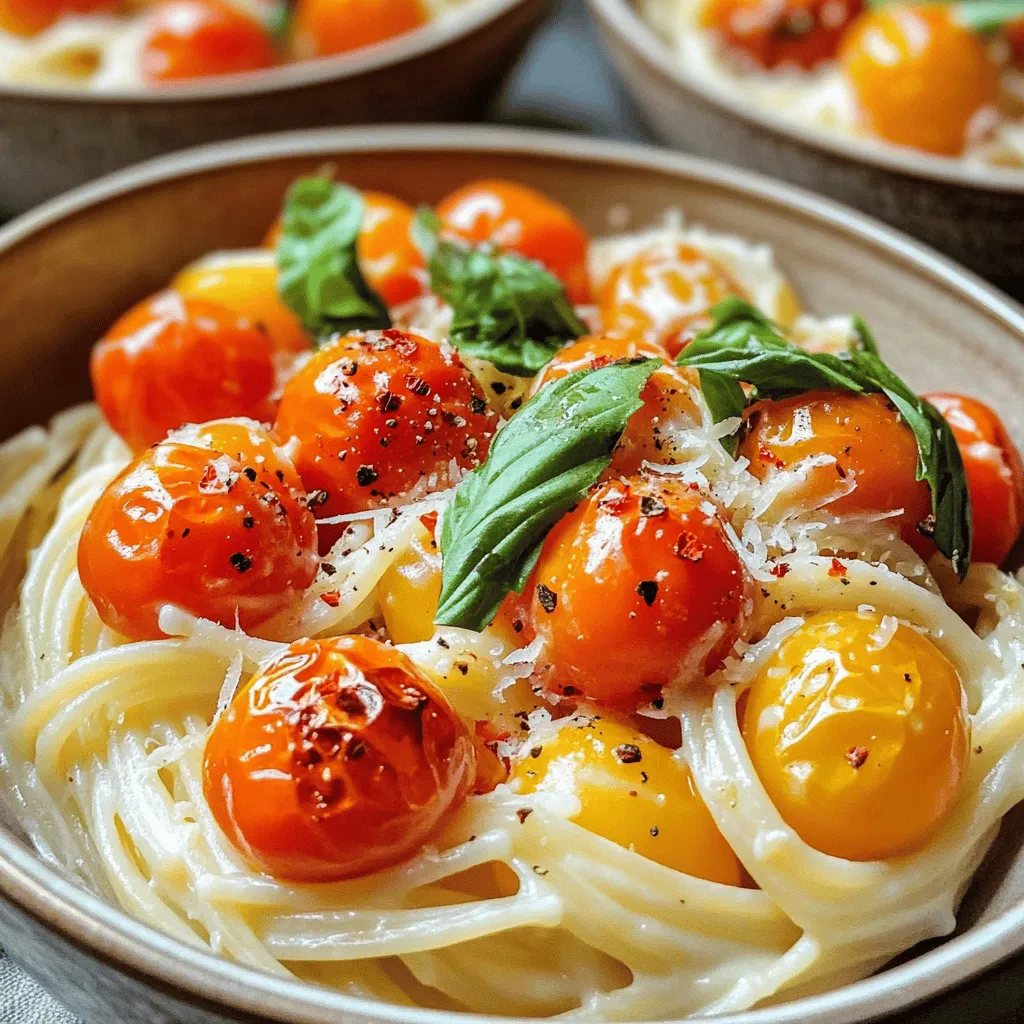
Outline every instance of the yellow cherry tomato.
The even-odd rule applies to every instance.
[[[929,639],[911,627],[874,612],[821,612],[808,617],[765,663],[750,688],[741,726],[757,774],[781,816],[809,846],[832,855],[855,861],[883,860],[921,850],[955,803],[968,756],[969,729],[958,671]]]
[[[417,642],[430,639],[434,632],[434,620],[441,589],[441,556],[433,537],[437,516],[433,515],[424,525],[425,529],[413,540],[406,552],[392,563],[384,573],[379,584],[380,604],[390,638],[396,644]]]
[[[583,809],[572,819],[576,824],[621,846],[682,873],[729,885],[743,885],[746,877],[742,865],[720,832],[698,793],[688,766],[674,758],[672,752],[624,725],[605,719],[569,721],[551,741],[529,749],[513,770],[511,778],[520,780],[522,794],[549,791],[576,795]]]

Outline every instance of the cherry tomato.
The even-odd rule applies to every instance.
[[[258,70],[270,67],[278,62],[269,35],[257,21],[226,0],[166,0],[155,8],[150,16],[148,32],[140,54],[142,75],[152,83],[164,83]]]
[[[1003,29],[1004,34],[1009,45],[1013,59],[1019,65],[1024,62],[1024,18],[1019,18],[1006,24]]]
[[[249,630],[282,610],[314,580],[317,568],[315,524],[296,471],[265,430],[250,420],[222,420],[200,426],[190,426],[139,455],[106,489],[88,516],[77,548],[80,579],[105,624],[132,640],[162,638],[157,618],[163,605],[173,605],[226,626]]]
[[[981,38],[955,21],[947,4],[917,6],[888,5],[863,13],[845,35],[839,53],[841,65],[854,91],[868,129],[889,142],[947,156],[957,156],[963,151],[972,120],[979,111],[996,103],[999,89],[999,74]]]
[[[781,816],[811,847],[850,860],[885,859],[918,851],[955,804],[967,760],[969,732],[960,680],[955,668],[927,637],[900,623],[890,637],[878,612],[821,612],[808,617],[766,661],[752,684],[741,727],[757,774]]]
[[[33,35],[46,29],[60,18],[67,15],[78,15],[111,10],[116,6],[116,0],[0,0],[0,30],[23,36]]]
[[[711,0],[703,14],[703,25],[718,32],[727,46],[740,51],[762,68],[770,69],[783,65],[793,65],[809,70],[835,57],[845,29],[864,7],[863,0]]]
[[[933,393],[925,396],[946,418],[958,442],[965,467],[972,507],[973,529],[972,558],[977,561],[1000,564],[1008,555],[1024,525],[1024,466],[1019,452],[997,414],[980,401],[953,393]]]
[[[760,401],[748,409],[739,454],[750,460],[750,473],[765,482],[781,471],[802,470],[802,479],[795,477],[781,500],[807,508],[823,508],[836,517],[902,511],[885,522],[922,555],[934,549],[916,527],[931,514],[931,495],[926,481],[916,479],[918,451],[914,434],[888,399],[878,394],[859,395],[842,392],[816,391],[778,402]],[[835,460],[816,466],[808,461],[823,455]]]
[[[600,288],[597,297],[603,328],[608,333],[639,337],[664,346],[673,358],[696,333],[709,324],[708,312],[712,306],[730,295],[746,297],[744,290],[719,262],[688,244],[680,242],[667,251],[664,247],[652,247],[615,268]]]
[[[292,48],[298,57],[307,58],[342,53],[389,39],[416,29],[427,22],[429,15],[421,0],[298,0],[292,22]]]
[[[468,241],[476,243],[489,242],[538,262],[561,281],[571,302],[578,305],[590,302],[590,290],[586,262],[589,238],[585,230],[566,208],[528,187],[508,181],[486,179],[469,183],[451,193],[438,204],[436,212],[450,232]]]
[[[397,649],[359,635],[297,641],[247,683],[212,729],[204,753],[204,791],[214,815],[224,832],[258,868],[280,878],[309,882],[332,881],[371,873],[414,856],[462,803],[475,777],[473,747],[465,726],[432,681]]]
[[[268,336],[222,306],[200,299],[185,299],[171,290],[148,298],[122,317],[93,349],[90,369],[95,396],[109,424],[136,452],[164,438],[169,431],[186,424],[237,415],[263,421],[272,420],[276,406],[270,397],[276,383],[272,348]]]
[[[296,438],[295,465],[308,490],[327,492],[317,516],[322,518],[369,509],[452,486],[452,461],[463,471],[477,467],[486,456],[497,419],[484,400],[479,386],[452,348],[397,329],[343,337],[320,349],[296,374],[284,389],[275,428],[282,441]],[[340,531],[321,527],[321,545],[329,544]]]
[[[600,483],[577,508],[562,519],[549,534],[523,596],[529,601],[526,612],[532,632],[544,640],[542,676],[550,689],[632,709],[643,699],[651,700],[662,686],[687,685],[715,670],[741,634],[749,601],[750,580],[718,514],[705,496],[680,482],[653,475]]]

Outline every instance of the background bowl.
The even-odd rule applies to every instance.
[[[708,227],[769,243],[803,300],[817,313],[859,311],[868,319],[895,368],[921,390],[950,385],[980,395],[998,409],[1019,445],[1024,441],[1024,310],[949,262],[875,222],[804,192],[723,166],[629,145],[502,129],[389,127],[298,133],[226,144],[168,158],[118,174],[49,204],[0,231],[0,292],[6,305],[1,371],[0,437],[38,421],[88,394],[87,361],[90,345],[126,307],[165,284],[178,268],[212,249],[256,244],[276,214],[281,195],[294,177],[330,162],[342,180],[394,193],[411,202],[430,202],[475,176],[507,176],[539,188],[572,208],[592,233],[608,233],[609,212],[628,213],[631,226],[649,225],[674,206]],[[154,932],[85,892],[41,861],[11,829],[0,829],[0,940],[9,953],[75,1011],[94,1024],[205,1024],[244,1020],[248,1024],[452,1024],[452,1014],[390,1007],[252,971]],[[1024,948],[1024,813],[1014,812],[962,907],[959,933],[868,979],[827,994],[719,1019],[722,1024],[848,1024],[899,1011],[904,1022],[1001,1020],[1003,1009],[1024,1002],[1024,971],[1017,963],[961,992],[951,1007],[937,1002],[906,1012]]]
[[[14,216],[60,193],[128,165],[178,149],[261,132],[331,125],[477,119],[485,109],[538,23],[549,11],[553,0],[466,0],[464,7],[413,32],[342,55],[291,64],[270,70],[222,77],[156,90],[135,90],[106,94],[24,85],[0,84],[0,220]]]
[[[800,125],[693,75],[639,15],[630,0],[587,0],[604,44],[625,85],[660,140],[686,150],[781,177],[854,206],[928,242],[1015,295],[1024,298],[1024,170],[970,166],[959,161],[882,143],[844,137]]]

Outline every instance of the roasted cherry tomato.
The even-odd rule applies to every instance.
[[[136,452],[164,438],[169,431],[186,424],[237,415],[263,421],[272,420],[276,406],[270,397],[276,383],[272,347],[267,335],[224,307],[202,299],[184,299],[173,291],[164,291],[142,302],[119,320],[93,349],[90,369],[95,396],[109,424]]]
[[[318,567],[314,521],[299,479],[292,465],[261,425],[245,420],[222,420],[200,426],[190,426],[141,454],[107,487],[87,518],[78,546],[78,570],[83,585],[105,623],[132,640],[161,638],[158,615],[164,605],[173,605],[226,626],[250,630],[289,605],[313,581]]]
[[[497,422],[478,385],[453,348],[397,329],[343,337],[320,349],[296,374],[284,389],[275,428],[283,443],[296,438],[295,464],[308,490],[325,492],[317,518],[359,511],[443,489],[453,484],[452,463],[467,471],[484,461]],[[329,545],[339,531],[321,528],[321,545]]]
[[[917,6],[888,5],[863,13],[845,35],[840,50],[840,62],[855,94],[868,129],[889,142],[947,156],[957,156],[963,151],[972,121],[981,110],[995,105],[999,89],[999,71],[989,56],[983,39],[956,21],[948,4]]]
[[[530,188],[510,181],[481,180],[462,186],[442,200],[436,211],[450,233],[474,243],[489,242],[538,262],[562,281],[571,302],[581,304],[591,301],[586,262],[589,237],[584,229],[567,209]]]
[[[916,479],[918,452],[915,436],[891,402],[882,395],[818,391],[777,402],[765,401],[754,404],[745,415],[745,432],[738,452],[750,461],[750,473],[765,482],[781,471],[800,470],[779,500],[808,509],[821,508],[838,517],[900,512],[884,522],[922,554],[935,550],[917,528],[931,515],[931,494],[926,481]]]
[[[563,349],[547,364],[533,382],[532,389],[534,394],[545,385],[578,370],[598,368],[619,359],[648,358],[660,359],[665,367],[655,371],[640,395],[643,405],[631,418],[614,452],[609,474],[628,476],[639,472],[644,462],[674,464],[683,461],[685,453],[677,446],[675,428],[686,429],[700,423],[700,413],[691,395],[691,385],[696,384],[696,373],[673,365],[664,349],[656,343],[630,337],[586,336]]]
[[[550,531],[524,593],[531,634],[544,638],[542,675],[550,689],[632,709],[642,700],[657,697],[660,686],[687,685],[715,670],[741,634],[749,601],[750,577],[725,531],[721,517],[706,497],[680,482],[651,475],[601,483]]]
[[[181,271],[172,282],[172,288],[187,298],[201,298],[216,302],[230,309],[267,333],[276,351],[283,353],[302,353],[311,350],[311,342],[297,317],[280,299],[277,286],[278,276],[273,254],[262,250],[218,253],[197,262]]]
[[[322,882],[369,874],[414,856],[464,800],[474,779],[474,751],[468,732],[439,689],[410,659],[395,648],[359,635],[295,642],[247,683],[212,729],[204,753],[204,791],[214,815],[224,832],[257,867],[277,877],[306,882]]]
[[[526,755],[513,768],[512,778],[520,781],[520,793],[553,792],[576,796],[583,806],[572,820],[585,829],[667,867],[699,878],[735,886],[743,885],[746,876],[739,861],[720,832],[696,789],[689,767],[673,758],[671,751],[623,725],[603,718],[591,720],[570,719],[552,739],[544,742],[536,756],[528,743]]]
[[[33,35],[47,28],[60,18],[67,15],[84,14],[111,10],[116,6],[117,0],[0,0],[0,30],[23,36]]]
[[[420,0],[297,0],[292,23],[292,49],[297,57],[306,58],[336,54],[383,41],[418,28],[428,21],[428,11]]]
[[[968,756],[969,729],[960,680],[955,668],[926,636],[888,616],[866,612],[819,612],[806,619],[765,662],[751,686],[741,726],[757,774],[783,819],[813,848],[850,860],[880,860],[912,853],[921,848],[955,804]]]
[[[977,561],[999,564],[1006,558],[1024,526],[1024,466],[1019,452],[997,414],[980,401],[953,393],[934,393],[925,396],[946,418],[957,440],[965,467],[972,507],[973,529],[972,558]]]
[[[835,57],[845,29],[864,7],[863,0],[739,0],[711,0],[703,14],[703,26],[718,32],[727,47],[741,52],[762,68],[770,69],[783,65],[797,66],[809,70]]]
[[[599,289],[597,299],[604,331],[634,337],[663,345],[674,357],[696,333],[710,323],[708,310],[727,296],[747,297],[743,289],[719,262],[688,244],[680,242],[668,248],[656,246],[642,252],[614,269]]]
[[[164,83],[265,69],[276,63],[276,55],[268,33],[256,20],[226,0],[166,0],[155,7],[149,18],[148,31],[141,50],[140,58],[142,75],[152,83]]]
[[[1019,65],[1024,63],[1024,18],[1018,18],[1005,25],[1003,31],[1010,48],[1013,59]]]

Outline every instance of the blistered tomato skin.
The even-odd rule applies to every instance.
[[[657,696],[660,686],[691,685],[716,669],[742,632],[749,603],[750,578],[725,532],[722,518],[704,495],[675,480],[662,480],[654,475],[600,483],[578,507],[560,520],[548,536],[524,594],[528,628],[545,643],[538,663],[546,686],[559,693],[575,694],[629,710]]]
[[[465,726],[433,683],[400,651],[364,636],[296,641],[240,691],[210,733],[204,756],[204,791],[214,815],[223,831],[256,867],[276,877],[303,882],[326,882],[368,874],[413,857],[461,804],[474,780],[474,749]]]
[[[972,119],[984,108],[995,106],[999,90],[999,71],[988,55],[985,40],[957,22],[946,4],[915,6],[892,4],[865,12],[848,30],[840,47],[840,64],[851,85],[868,129],[889,142],[947,156],[961,155],[968,137]]]
[[[808,617],[764,664],[750,689],[741,725],[755,770],[781,816],[807,844],[823,852],[849,860],[882,860],[917,852],[940,825],[956,801],[968,758],[969,728],[960,681],[955,668],[925,635],[874,612],[820,612]]]
[[[519,793],[554,792],[579,797],[582,811],[570,820],[584,828],[669,868],[707,880],[735,886],[744,885],[745,875],[741,864],[721,833],[696,789],[689,767],[675,759],[669,750],[623,725],[604,718],[597,720],[570,720],[532,756],[533,747],[514,767],[511,779],[519,781]]]
[[[663,346],[674,358],[696,334],[710,323],[709,309],[727,296],[747,297],[744,290],[721,263],[690,245],[680,242],[669,248],[653,247],[640,253],[614,269],[600,287],[596,299],[600,312],[602,328],[607,333],[639,338]]]
[[[954,393],[933,393],[925,396],[946,418],[957,440],[965,468],[971,500],[973,525],[972,560],[1001,564],[1014,545],[1024,524],[1024,468],[1020,454],[998,415],[983,402]]]
[[[23,36],[30,36],[42,31],[65,15],[86,14],[109,11],[116,6],[115,0],[0,0],[0,30]]]
[[[276,423],[277,434],[285,444],[295,437],[295,465],[308,490],[327,492],[316,512],[318,519],[382,506],[421,490],[426,494],[452,485],[451,461],[462,470],[472,470],[485,459],[497,422],[476,382],[452,348],[406,332],[389,330],[342,337],[322,348],[296,374],[284,389]],[[321,543],[330,542],[331,532],[322,528]]]
[[[90,365],[94,394],[109,424],[135,452],[163,439],[169,431],[188,423],[237,416],[263,421],[272,420],[276,406],[271,397],[276,382],[272,346],[266,334],[226,308],[202,299],[184,299],[173,291],[164,291],[144,301],[122,317],[94,347]]]
[[[341,53],[382,41],[418,28],[428,20],[428,13],[421,0],[298,0],[293,18],[291,47],[295,56],[301,59]]]
[[[142,74],[150,83],[163,84],[219,75],[261,70],[278,62],[269,35],[257,21],[226,0],[166,0],[156,6],[149,16],[147,35],[142,45],[140,57]]]
[[[492,242],[500,247],[538,262],[561,281],[571,302],[578,305],[590,302],[590,290],[586,264],[589,235],[567,209],[530,188],[510,181],[480,180],[463,186],[450,194],[438,204],[436,211],[449,232],[473,243]]]
[[[315,524],[298,475],[267,432],[253,421],[224,420],[185,429],[141,454],[107,487],[88,516],[78,545],[78,571],[83,585],[106,625],[134,641],[163,637],[157,620],[162,607],[170,604],[233,629],[236,622],[247,632],[288,606],[313,581],[318,567]]]
[[[801,468],[804,479],[795,479],[780,500],[806,509],[821,508],[838,517],[903,511],[884,522],[922,555],[935,549],[917,528],[931,514],[931,498],[927,483],[916,479],[918,452],[914,434],[887,397],[877,394],[858,395],[840,392],[818,391],[777,402],[765,401],[754,404],[746,414],[739,454],[750,461],[750,472],[762,481],[770,481],[777,472]],[[823,455],[831,459],[818,466],[806,461]]]

